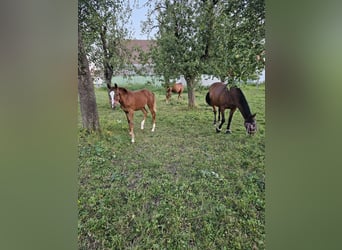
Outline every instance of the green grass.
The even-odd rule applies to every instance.
[[[183,100],[177,102],[177,96],[173,94],[171,104],[166,104],[164,89],[148,86],[157,95],[157,113],[156,132],[151,132],[152,123],[150,112],[145,124],[145,130],[140,130],[140,122],[142,118],[142,111],[135,112],[135,144],[131,143],[126,119],[124,113],[120,108],[113,111],[109,106],[107,92],[103,89],[97,89],[96,94],[102,134],[88,133],[79,128],[79,190],[78,205],[79,209],[78,238],[80,249],[265,249],[265,86],[242,86],[252,112],[257,112],[258,131],[255,136],[246,136],[241,113],[235,112],[231,127],[233,134],[215,133],[212,109],[205,102],[206,89],[196,91],[197,108],[192,110],[187,109],[187,94],[183,93]],[[143,88],[136,84],[129,89]]]

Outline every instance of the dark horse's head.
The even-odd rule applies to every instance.
[[[120,100],[120,97],[118,91],[118,87],[116,83],[115,83],[114,87],[110,86],[111,85],[107,83],[108,94],[109,96],[109,101],[112,109],[115,109]]]
[[[249,116],[248,119],[246,119],[244,124],[246,129],[246,132],[251,135],[255,134],[257,130],[257,126],[255,118],[256,114],[256,113],[254,114]]]

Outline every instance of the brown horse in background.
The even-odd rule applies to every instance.
[[[214,126],[216,123],[216,106],[219,110],[219,120],[220,118],[220,113],[222,117],[221,123],[216,128],[216,132],[220,132],[225,121],[224,113],[225,109],[230,109],[229,117],[228,122],[226,133],[231,133],[230,126],[232,119],[233,115],[237,108],[239,109],[244,119],[244,125],[248,134],[253,134],[257,131],[257,127],[255,119],[256,114],[251,114],[250,108],[244,95],[240,88],[232,87],[228,90],[227,85],[222,82],[216,82],[211,85],[208,92],[206,96],[206,101],[209,105],[213,107],[214,117]]]
[[[135,139],[133,128],[134,129],[133,119],[134,111],[141,110],[144,115],[143,121],[141,123],[141,129],[144,129],[144,125],[147,115],[147,111],[145,107],[147,105],[152,115],[152,119],[153,125],[151,130],[153,133],[155,129],[156,111],[156,99],[154,93],[146,89],[139,90],[135,91],[130,91],[125,88],[119,87],[115,84],[112,88],[108,83],[107,86],[111,100],[111,105],[113,109],[115,108],[118,103],[120,103],[121,109],[125,112],[126,116],[129,126],[129,133],[131,136],[131,142],[134,143]]]
[[[178,93],[178,99],[181,98],[181,95],[184,89],[184,87],[182,83],[176,83],[172,86],[167,88],[166,93],[166,102],[169,102],[171,98],[172,93]]]

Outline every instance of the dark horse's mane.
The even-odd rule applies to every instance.
[[[236,92],[239,94],[235,97],[239,99],[235,100],[241,105],[241,108],[240,113],[243,110],[245,114],[242,115],[246,118],[244,119],[248,119],[251,117],[247,117],[251,115],[251,112],[247,101],[244,94],[243,93],[241,89],[235,86],[231,87],[230,87],[229,91],[232,92],[237,91]],[[230,93],[232,94],[234,93]]]

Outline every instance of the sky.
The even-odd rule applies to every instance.
[[[147,7],[143,7],[143,5],[149,0],[134,0],[136,1],[131,1],[132,6],[134,6],[132,13],[132,17],[133,33],[133,38],[135,38],[141,40],[146,40],[148,39],[147,34],[141,34],[141,21],[145,21],[148,9]],[[138,2],[138,4],[133,4],[134,2]]]

